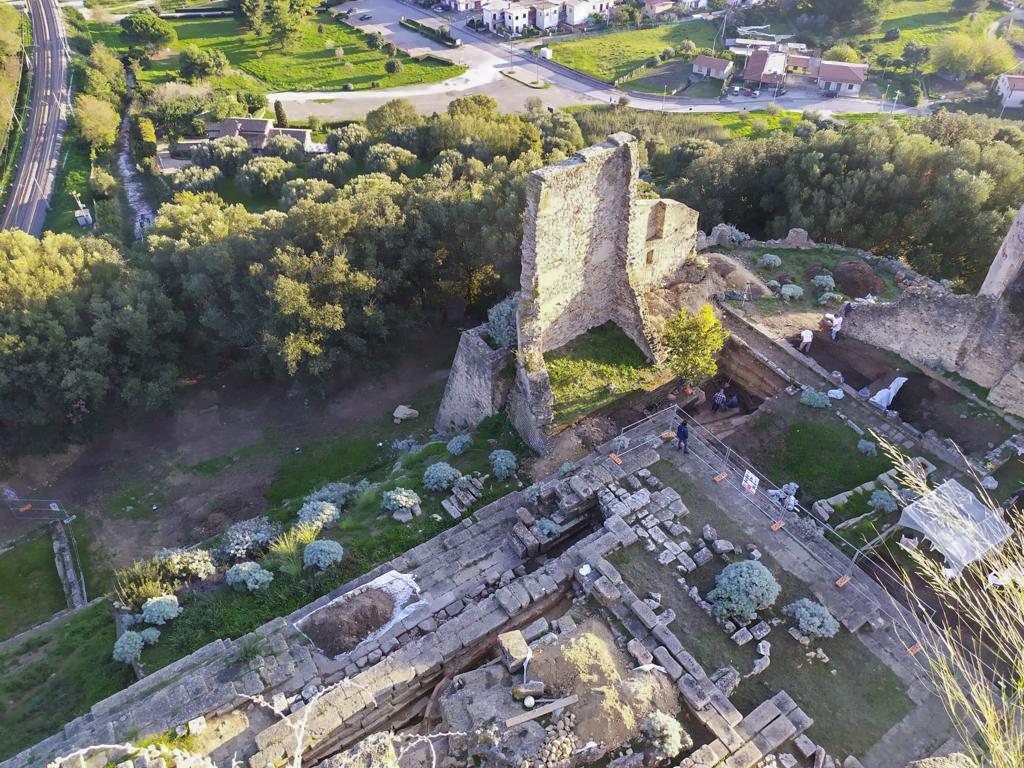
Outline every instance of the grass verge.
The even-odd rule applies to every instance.
[[[0,602],[0,640],[8,638],[34,625],[46,620],[54,613],[66,607],[65,595],[55,565],[51,538],[45,530],[40,535],[18,544],[0,556],[0,582],[4,585],[3,598]]]

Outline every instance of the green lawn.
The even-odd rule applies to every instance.
[[[0,761],[60,730],[70,720],[87,712],[94,703],[117,692],[135,680],[130,667],[112,660],[111,649],[115,638],[109,603],[104,601],[77,614],[65,622],[20,647],[0,654]],[[11,581],[4,579],[5,591]]]
[[[880,30],[876,32],[859,36],[854,41],[859,44],[871,44],[873,57],[884,53],[899,58],[905,45],[910,41],[933,46],[941,37],[954,32],[970,32],[974,34],[984,34],[989,25],[1005,14],[1005,10],[998,10],[991,7],[974,14],[974,18],[952,11],[953,0],[894,0],[887,9]],[[890,42],[884,40],[885,31],[894,28],[899,28],[901,35],[899,40]],[[929,62],[922,68],[926,72],[935,70]]]
[[[684,40],[691,40],[699,47],[711,47],[717,30],[710,22],[699,20],[661,26],[645,29],[594,35],[552,45],[553,57],[556,62],[606,81],[612,81],[627,74],[653,56],[661,54],[666,48],[679,46]]]
[[[77,223],[74,216],[77,205],[73,193],[77,192],[87,206],[91,202],[88,189],[90,169],[89,147],[79,139],[73,123],[67,133],[64,142],[50,208],[45,219],[44,230],[61,233],[80,234],[83,230]]]
[[[20,544],[0,556],[0,584],[4,584],[0,601],[0,640],[10,637],[21,631],[46,620],[54,613],[67,607],[65,597],[55,564],[51,537],[44,531],[41,535]]]
[[[19,85],[21,81],[22,71],[20,56],[15,53],[9,56],[0,57],[0,152],[5,147],[9,130],[13,122],[13,107],[17,99]],[[21,14],[12,7],[4,5],[0,7],[0,20],[5,26],[9,24],[19,24]]]
[[[397,57],[404,65],[403,72],[389,75],[384,68],[389,57],[382,51],[370,48],[367,35],[344,23],[323,14],[303,21],[300,36],[293,50],[286,52],[270,45],[268,40],[242,30],[235,18],[178,20],[171,22],[179,37],[171,48],[177,52],[190,45],[223,52],[232,66],[257,80],[267,91],[322,91],[341,90],[347,83],[357,90],[370,88],[378,80],[383,88],[441,81],[461,74],[465,68],[436,58],[415,59],[401,52]],[[153,82],[172,80],[178,65],[176,56],[156,57],[141,78]],[[90,23],[93,39],[117,48],[125,48],[118,26]],[[334,52],[340,45],[344,50],[344,61],[338,61]]]
[[[757,677],[744,679],[731,698],[743,714],[783,689],[816,721],[807,735],[834,754],[863,756],[890,728],[914,707],[899,678],[863,646],[857,636],[843,629],[836,637],[817,642],[832,661],[827,665],[805,659],[806,649],[787,635],[785,625],[774,628],[767,639],[772,643],[771,666]],[[743,676],[751,669],[756,654],[753,644],[737,647],[717,624],[696,605],[676,583],[677,571],[658,564],[654,554],[637,545],[610,557],[635,593],[661,592],[663,604],[677,613],[673,627],[686,647],[709,672],[728,664],[734,666]],[[737,543],[746,543],[750,537],[686,476],[665,460],[651,467],[653,473],[678,492],[692,512],[686,523],[695,531],[706,523],[715,526],[721,536]],[[772,558],[770,552],[763,552],[762,563],[771,571],[783,589],[775,609],[765,612],[766,619],[779,614],[779,608],[801,597],[815,598],[811,586],[790,574]],[[705,595],[724,563],[717,559],[686,577]]]
[[[774,446],[762,447],[761,456],[751,457],[756,463],[764,466],[767,475],[778,485],[791,481],[799,483],[803,498],[813,500],[826,498],[871,480],[891,468],[891,460],[880,454],[872,458],[857,451],[858,435],[828,414],[828,421],[805,418],[790,423]],[[808,406],[799,406],[809,411]]]
[[[664,376],[657,368],[648,362],[640,350],[617,325],[610,322],[578,337],[565,346],[544,355],[554,398],[555,423],[570,423],[611,403],[634,391],[651,388],[662,383]]]

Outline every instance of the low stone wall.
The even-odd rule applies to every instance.
[[[69,533],[62,521],[57,520],[50,524],[56,568],[65,594],[68,608],[74,610],[85,606],[87,602],[84,579],[77,566],[77,561],[70,538]]]
[[[493,349],[485,339],[488,332],[487,324],[464,331],[461,335],[457,351],[448,377],[444,395],[435,422],[435,430],[446,434],[475,428],[483,419],[497,414],[503,407],[512,383],[511,374],[506,378],[502,374],[511,361],[512,353],[506,349]]]

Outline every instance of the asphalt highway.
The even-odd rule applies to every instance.
[[[34,46],[31,62],[33,90],[25,141],[14,180],[0,224],[0,229],[19,229],[37,236],[41,234],[58,167],[60,149],[66,128],[70,97],[68,74],[69,53],[62,14],[55,0],[26,0],[32,25]]]

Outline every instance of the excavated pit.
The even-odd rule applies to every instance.
[[[396,605],[394,597],[379,589],[367,589],[349,600],[329,605],[313,614],[302,623],[301,629],[324,654],[330,657],[336,657],[353,649],[368,636],[382,627],[392,618]]]

